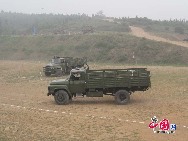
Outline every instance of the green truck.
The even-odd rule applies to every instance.
[[[62,76],[64,74],[69,74],[71,70],[72,69],[73,69],[77,67],[85,67],[83,66],[87,65],[87,59],[85,58],[80,58],[66,57],[62,57],[54,56],[54,57],[49,64],[47,64],[44,68],[43,66],[43,71],[46,76]]]
[[[116,103],[121,105],[126,104],[130,101],[130,96],[133,92],[138,91],[144,91],[148,90],[151,86],[150,77],[150,71],[149,71],[145,68],[130,68],[128,69],[108,69],[100,70],[78,69],[72,69],[70,73],[70,76],[66,79],[53,80],[49,85],[48,87],[48,91],[47,95],[49,96],[50,95],[54,96],[55,102],[60,105],[64,105],[69,103],[72,99],[72,98],[77,96],[98,97],[103,97],[103,95],[110,95],[115,97],[115,101]]]

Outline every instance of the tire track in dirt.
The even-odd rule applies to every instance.
[[[2,103],[1,105],[3,106],[7,106],[13,108],[25,109],[30,111],[31,110],[40,111],[53,113],[54,115],[54,113],[68,115],[66,116],[70,115],[68,116],[74,115],[74,113],[71,113],[63,111],[64,112],[56,111],[47,109],[33,108],[35,107],[30,108],[32,107],[25,107],[17,105],[14,105]],[[143,121],[130,120],[126,119],[128,120],[123,120],[119,118],[117,119],[112,118],[114,117],[102,116],[98,117],[100,116],[88,115],[87,114],[83,117],[92,119],[96,118],[102,120],[102,119],[106,120],[104,119],[113,120],[123,121],[125,122],[134,123],[138,124],[137,123],[141,124],[145,124],[145,122]],[[188,126],[184,125],[175,125],[179,127],[186,128],[188,129]]]
[[[133,26],[130,26],[132,32],[131,33],[133,36],[142,37],[152,40],[162,42],[164,42],[180,46],[187,47],[188,47],[188,43],[183,41],[172,41],[161,37],[152,35],[147,32],[145,32],[142,28]]]
[[[46,112],[54,113],[63,114],[70,115],[74,115],[74,113],[67,112],[63,111],[56,111],[47,109],[33,108],[35,107],[30,108],[32,107],[27,107],[16,105],[2,103],[1,105],[3,106],[12,107],[10,108],[15,108],[26,109],[30,111],[31,110],[41,111]],[[98,116],[90,115],[86,114],[85,117],[91,118],[106,119],[110,120],[114,120],[116,119],[106,116]],[[115,120],[130,122],[133,123],[138,123],[143,124],[146,122],[141,121],[139,122],[135,120],[123,120],[119,118]]]

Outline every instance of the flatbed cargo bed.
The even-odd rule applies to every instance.
[[[119,87],[117,88],[122,88],[126,87],[128,89],[132,89],[133,87],[138,90],[141,88],[145,88],[142,90],[146,89],[151,86],[150,79],[150,73],[151,72],[147,71],[147,68],[131,68],[127,69],[113,69],[95,70],[88,70],[86,75],[87,79],[86,80],[87,88],[104,88],[102,89],[109,88],[114,88]]]

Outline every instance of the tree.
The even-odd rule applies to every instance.
[[[101,10],[97,12],[96,15],[98,17],[103,17],[101,18],[107,17],[103,14],[105,13]]]

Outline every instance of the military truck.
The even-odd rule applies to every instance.
[[[66,79],[54,80],[50,83],[48,87],[48,91],[47,95],[49,96],[50,95],[54,96],[55,102],[60,105],[64,105],[70,103],[68,102],[72,101],[73,97],[79,96],[96,97],[102,97],[105,95],[109,95],[114,96],[115,100],[116,103],[121,105],[126,104],[130,101],[130,94],[131,94],[136,91],[144,91],[148,90],[151,86],[150,77],[150,72],[149,70],[148,72],[146,68],[131,68],[127,69],[106,69],[102,70],[76,69],[72,69],[70,73],[70,76]]]
[[[49,64],[48,64],[44,67],[43,68],[43,72],[44,72],[46,76],[62,76],[64,74],[69,74],[72,68],[73,69],[77,67],[81,68],[82,67],[87,66],[87,59],[85,58],[80,58],[66,57],[62,57],[54,56],[54,57]]]

